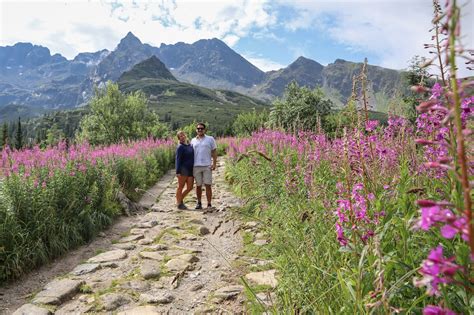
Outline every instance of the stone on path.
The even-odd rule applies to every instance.
[[[183,240],[188,240],[193,241],[198,239],[198,237],[196,235],[188,233],[186,233],[181,236],[182,241]]]
[[[256,294],[256,296],[260,302],[261,302],[267,307],[271,307],[276,301],[276,295],[274,292],[268,293],[261,292],[261,293]]]
[[[12,315],[47,315],[52,314],[48,309],[42,308],[32,304],[25,304],[15,311]]]
[[[251,229],[257,227],[259,223],[254,221],[250,221],[244,224],[245,228],[247,228]]]
[[[118,244],[113,244],[113,247],[119,249],[127,250],[131,250],[135,249],[136,245],[129,243],[116,243]]]
[[[168,248],[168,246],[163,244],[157,244],[150,246],[144,249],[147,250],[160,251],[167,250]]]
[[[210,233],[210,231],[207,227],[203,226],[202,225],[199,229],[199,235],[203,236],[206,235]]]
[[[160,261],[164,259],[164,256],[160,253],[152,251],[143,251],[138,254],[142,257],[142,258],[155,260]]]
[[[87,264],[82,264],[77,266],[71,273],[72,274],[76,276],[94,272],[102,268],[100,264],[89,264],[85,263]]]
[[[143,228],[133,228],[130,230],[130,234],[133,235],[144,235],[148,230],[149,229]]]
[[[166,304],[170,303],[174,300],[174,296],[168,293],[161,293],[155,294],[145,293],[140,295],[140,300],[144,302],[144,303],[157,304]]]
[[[39,292],[34,299],[32,303],[39,304],[47,304],[58,305],[69,298],[76,294],[79,289],[81,285],[85,283],[84,281],[76,280],[64,279],[59,280],[55,280],[49,283],[45,286],[44,290]]]
[[[120,239],[119,242],[121,243],[125,243],[139,240],[144,238],[144,235],[131,235]]]
[[[143,239],[142,239],[138,241],[138,244],[141,245],[148,245],[153,243],[153,239],[147,238]]]
[[[114,250],[103,253],[89,259],[88,262],[91,263],[100,263],[114,261],[123,259],[127,257],[127,255],[126,251],[121,249],[116,249],[118,250]]]
[[[141,274],[143,277],[145,280],[157,278],[160,276],[160,271],[159,266],[157,263],[149,261],[146,261],[142,264],[141,269]]]
[[[258,272],[253,272],[246,275],[245,278],[254,283],[258,285],[266,285],[270,286],[274,288],[277,286],[278,282],[276,278],[275,277],[276,270],[272,269],[274,270],[270,270]]]
[[[183,260],[190,263],[198,262],[199,260],[199,259],[196,255],[190,254],[184,254],[177,257],[176,258]]]
[[[122,284],[120,287],[126,289],[130,289],[134,291],[142,292],[147,291],[150,289],[150,283],[146,281],[135,280],[131,280]]]
[[[148,305],[146,306],[141,306],[122,311],[116,314],[119,315],[158,315],[163,314],[157,307]]]
[[[139,228],[151,228],[157,225],[158,223],[158,221],[154,220],[149,220],[151,221],[142,222],[137,224],[136,227]]]
[[[257,239],[253,244],[257,246],[262,246],[268,244],[268,241],[265,239]]]
[[[110,293],[105,295],[101,297],[104,308],[107,311],[112,311],[123,305],[130,304],[131,300],[127,295],[114,293]]]
[[[243,286],[237,285],[233,285],[229,286],[223,287],[214,292],[214,296],[221,301],[233,298],[235,297],[243,291]]]
[[[174,258],[167,262],[165,266],[171,271],[179,271],[190,270],[191,268],[191,264],[181,259]]]
[[[193,286],[190,288],[190,291],[197,291],[203,288],[205,286],[202,284],[197,284]]]

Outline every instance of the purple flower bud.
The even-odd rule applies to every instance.
[[[429,91],[430,90],[425,87],[418,85],[414,86],[411,86],[410,90],[416,93],[424,93]]]
[[[426,102],[421,102],[419,106],[416,107],[417,111],[418,111],[421,113],[427,112],[430,108],[437,104],[439,101],[435,99],[431,99],[433,100],[424,101]]]
[[[426,207],[433,207],[437,205],[438,204],[434,201],[430,200],[417,200],[416,202],[418,206],[423,207],[423,208]]]
[[[424,145],[432,145],[436,143],[436,142],[424,139],[415,139],[415,141],[417,144]]]

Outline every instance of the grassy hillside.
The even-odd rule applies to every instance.
[[[267,108],[271,105],[261,101],[235,92],[220,90],[212,90],[186,83],[171,80],[159,79],[144,78],[137,80],[119,80],[119,86],[122,92],[128,93],[134,91],[141,90],[148,96],[150,103],[150,108],[157,112],[161,119],[169,123],[172,127],[177,128],[195,121],[207,121],[210,125],[210,129],[217,134],[222,134],[239,113],[249,111],[255,108],[257,110]]]

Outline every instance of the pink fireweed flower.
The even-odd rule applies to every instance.
[[[441,306],[427,305],[423,310],[423,315],[455,315],[457,314],[453,311],[449,309],[440,307]]]
[[[450,205],[450,203],[441,201],[442,202],[436,202],[428,200],[420,200],[417,202],[421,207],[421,218],[417,221],[416,227],[426,231],[435,226],[441,226],[440,230],[441,234],[444,238],[450,239],[454,237],[459,233],[464,240],[468,240],[468,225],[464,213],[457,216],[450,210],[445,207]]]
[[[439,246],[431,251],[427,259],[423,261],[422,266],[419,272],[423,277],[419,279],[414,279],[414,284],[419,287],[423,286],[427,286],[427,293],[430,295],[439,295],[439,285],[449,283],[453,281],[453,277],[457,271],[462,268],[453,262],[456,257],[446,258],[443,255],[443,248]]]
[[[379,121],[375,120],[368,120],[365,125],[365,127],[366,131],[370,132],[375,130],[379,123]]]

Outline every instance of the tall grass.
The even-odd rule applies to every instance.
[[[31,150],[13,151],[7,149],[2,152],[2,168],[4,175],[0,182],[0,280],[4,281],[15,278],[37,266],[63,254],[72,248],[89,241],[101,230],[112,222],[113,218],[120,214],[121,210],[116,200],[117,192],[121,189],[130,197],[137,199],[135,188],[145,188],[156,181],[173,163],[174,152],[173,147],[169,141],[147,139],[147,140],[94,148],[85,144],[68,148],[63,143],[43,151],[36,148]]]
[[[422,164],[425,156],[416,146],[412,129],[403,118],[391,117],[387,128],[346,131],[342,138],[330,140],[323,134],[301,133],[296,135],[268,130],[253,134],[251,138],[233,139],[229,141],[229,156],[232,162],[227,168],[226,178],[233,184],[235,191],[249,200],[243,215],[262,221],[271,237],[270,254],[274,258],[280,274],[278,311],[290,311],[334,313],[383,313],[397,311],[421,312],[422,307],[436,301],[412,283],[421,263],[433,247],[441,244],[452,253],[466,250],[466,245],[460,237],[446,239],[435,233],[421,233],[418,229],[419,210],[415,201],[420,198],[451,194],[451,178],[437,175]],[[473,301],[449,290],[452,303],[458,311],[466,311]]]

